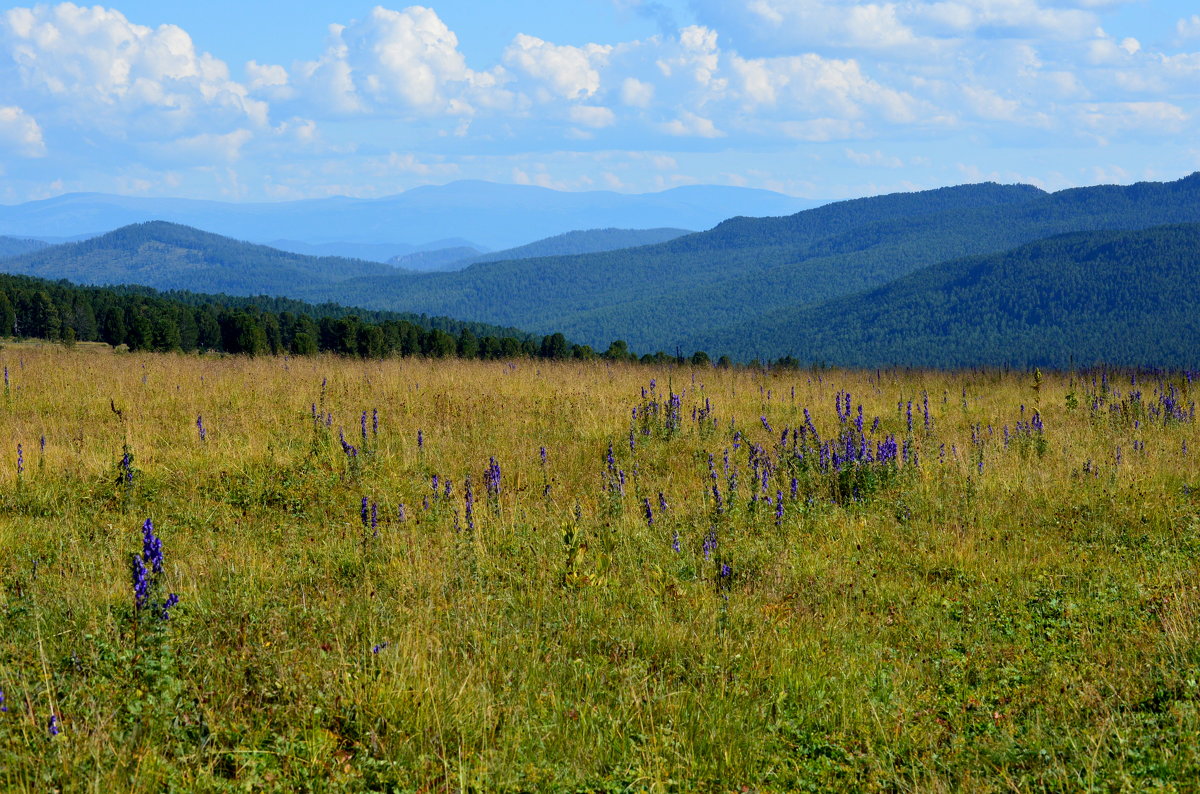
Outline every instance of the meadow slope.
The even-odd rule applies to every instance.
[[[5,377],[0,413],[0,790],[598,791],[1190,789],[1200,777],[1200,591],[1200,439],[1194,419],[1194,376],[1120,373],[761,371],[582,363],[216,357],[9,345],[0,351]]]

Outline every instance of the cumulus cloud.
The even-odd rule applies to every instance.
[[[716,128],[712,120],[687,111],[682,111],[679,117],[661,125],[662,131],[669,135],[676,136],[711,138],[725,137],[725,133]]]
[[[534,36],[519,33],[504,52],[503,59],[505,66],[533,81],[541,90],[541,98],[545,101],[554,98],[573,100],[586,99],[596,94],[601,85],[600,68],[605,65],[613,47],[591,44],[584,47],[552,44]]]
[[[41,129],[36,120],[27,114],[21,107],[11,106],[0,106],[0,150],[7,149],[26,157],[42,157],[47,153]]]
[[[134,134],[169,135],[192,129],[198,124],[267,126],[268,104],[250,97],[246,87],[230,79],[227,65],[210,55],[196,50],[189,35],[174,24],[152,28],[131,23],[118,10],[62,4],[9,9],[0,16],[0,80],[39,115],[119,135]]]
[[[1176,24],[1176,33],[1180,38],[1185,39],[1200,38],[1200,14],[1194,14],[1190,17],[1186,18],[1181,18]]]
[[[468,114],[474,111],[473,94],[495,87],[500,79],[498,74],[479,73],[468,68],[465,58],[459,50],[457,38],[432,9],[414,6],[396,12],[376,5],[366,18],[343,25],[331,24],[329,47],[319,59],[298,63],[293,76],[314,100],[339,113],[377,112],[440,114]]]

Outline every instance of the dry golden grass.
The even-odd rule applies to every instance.
[[[8,346],[0,354],[9,374],[0,422],[0,684],[9,711],[0,714],[0,787],[9,790],[715,790],[1192,790],[1200,776],[1197,735],[1200,508],[1196,424],[1153,416],[1157,390],[1172,388],[1186,409],[1193,399],[1187,377],[1112,375],[1107,390],[1089,376],[984,372],[780,372],[576,364],[205,357]],[[920,463],[865,467],[857,497],[830,501],[832,475],[799,468],[798,496],[789,496],[793,451],[778,444],[781,430],[803,426],[805,407],[825,439],[843,430],[832,405],[842,390],[863,406],[868,435],[911,443]],[[168,621],[134,607],[129,568],[148,517],[162,540],[165,564],[154,599],[179,594]],[[784,494],[784,515],[750,495],[752,442],[777,466],[765,495]],[[626,478],[623,497],[605,485],[608,444]],[[680,394],[681,422],[672,433],[659,413],[643,416]],[[500,497],[488,500],[484,471],[493,455],[502,470]],[[362,498],[378,505],[378,535],[360,519]],[[725,510],[714,509],[708,459],[712,453]],[[133,454],[133,485],[118,483],[124,447]],[[1013,434],[1037,409],[1046,431]],[[431,476],[453,483],[450,497],[432,498]],[[709,400],[717,426],[691,418]],[[474,500],[469,524],[464,492],[470,476]],[[343,453],[338,428],[359,454]],[[731,490],[724,452],[740,484]]]

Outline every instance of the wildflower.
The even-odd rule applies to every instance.
[[[681,553],[681,545],[678,530],[675,530],[673,534],[672,547],[673,551],[677,553]],[[0,696],[2,696],[1,692]]]
[[[2,690],[0,690],[0,713],[4,713],[8,711],[6,703],[4,694]]]
[[[160,613],[160,618],[164,621],[169,620],[169,610],[179,602],[179,598],[175,593],[171,593],[163,604]]]
[[[398,507],[398,520],[402,523],[406,521],[406,509],[404,504],[400,503]]]
[[[57,736],[61,731],[59,724],[58,716],[52,713],[49,718],[48,725],[48,732],[51,737]]]
[[[22,474],[24,469],[23,458],[23,454],[22,445],[18,442],[17,449],[17,473],[19,477]]]
[[[196,423],[198,430],[199,440],[203,442],[206,440],[206,430],[202,420],[202,416],[198,415],[197,418]]]
[[[782,491],[777,491],[776,515],[775,516],[777,526],[781,525],[784,517],[784,503]]]
[[[161,574],[163,567],[163,557],[161,540],[154,535],[154,528],[151,518],[146,518],[143,527],[143,552],[142,557],[145,562],[150,564],[154,574]]]
[[[717,538],[715,528],[710,528],[702,544],[702,551],[706,560],[710,559],[711,555],[717,548]]]
[[[377,408],[372,410],[372,434],[377,436],[379,424],[378,410]]]
[[[367,412],[363,411],[361,415],[361,434],[364,444],[368,441],[367,422]]]
[[[646,521],[648,526],[653,526],[653,515],[650,501],[648,497],[643,499],[643,507]]]
[[[658,500],[660,512],[666,512],[668,509],[668,503],[663,493],[660,491],[658,495]]]
[[[39,440],[40,449],[40,453],[44,454],[46,443],[46,439],[43,433]]]
[[[382,650],[386,648],[390,644],[385,640],[384,642],[374,645],[372,649],[372,654],[378,654]]]
[[[378,527],[377,529],[378,520],[377,503],[373,502],[372,501],[370,509],[370,527],[373,531],[374,536],[378,537]]]
[[[490,457],[488,466],[485,473],[485,488],[489,497],[494,500],[499,498],[501,487],[501,471],[495,457]]]
[[[760,418],[761,423],[768,433],[774,433],[765,415],[761,415]]]
[[[547,453],[546,448],[542,445],[539,452],[541,462],[543,466],[547,464]]]
[[[418,429],[417,434],[417,445],[419,451],[423,450],[424,439],[422,430]]]
[[[369,517],[369,505],[367,496],[363,496],[361,502],[361,509],[360,514],[361,522],[364,527],[368,527]]]
[[[465,478],[464,489],[465,516],[468,530],[474,532],[474,499],[471,479],[469,475]]]
[[[132,585],[135,597],[135,607],[139,611],[145,607],[150,596],[150,583],[148,573],[140,555],[134,554],[131,557],[131,573]]]

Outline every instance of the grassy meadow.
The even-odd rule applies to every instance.
[[[1200,445],[1191,379],[1182,374],[797,370],[781,372],[577,363],[214,357],[7,345],[0,430],[0,790],[19,791],[1188,791],[1200,789]]]

